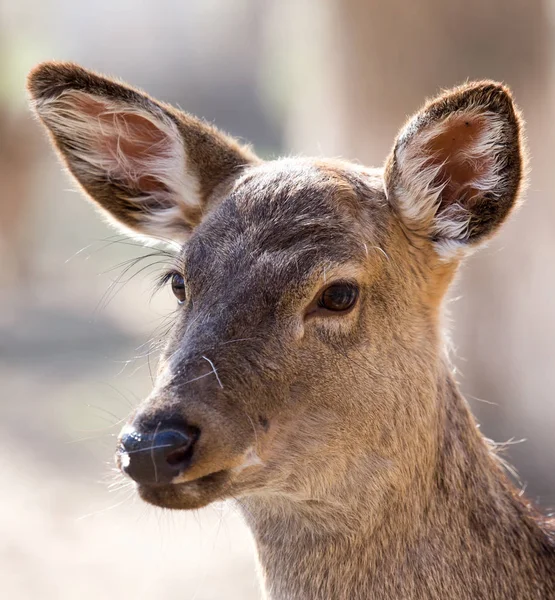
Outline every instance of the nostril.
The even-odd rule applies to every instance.
[[[190,444],[176,450],[170,452],[166,457],[166,462],[171,466],[178,466],[186,461],[189,457],[191,446]]]
[[[167,429],[157,433],[154,438],[154,443],[155,451],[162,461],[163,460],[171,467],[180,467],[186,463],[191,457],[193,446],[195,436],[190,432],[185,433],[184,431],[173,429]]]

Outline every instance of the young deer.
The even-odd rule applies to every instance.
[[[458,390],[446,352],[442,321],[443,299],[462,259],[493,235],[517,203],[523,177],[522,123],[505,86],[489,81],[468,84],[445,93],[425,105],[403,128],[382,171],[333,160],[288,159],[266,162],[209,125],[131,88],[68,63],[45,63],[33,70],[28,81],[33,105],[69,170],[92,200],[115,221],[134,234],[179,244],[174,268],[166,274],[181,307],[161,360],[154,390],[123,429],[116,458],[121,469],[134,480],[144,501],[167,508],[194,509],[225,498],[236,498],[255,537],[267,597],[273,600],[471,600],[555,599],[555,538],[553,524],[536,514],[511,485]]]

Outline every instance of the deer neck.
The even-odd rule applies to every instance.
[[[274,600],[394,600],[486,597],[499,598],[544,598],[526,586],[537,585],[537,575],[508,582],[505,596],[497,573],[513,569],[525,570],[530,565],[545,569],[545,587],[540,593],[555,593],[555,550],[551,544],[549,561],[545,566],[536,559],[546,541],[528,510],[515,497],[487,443],[479,433],[473,418],[447,369],[438,387],[438,412],[431,417],[430,426],[437,428],[437,445],[432,459],[417,465],[410,480],[400,484],[383,478],[384,490],[368,484],[369,480],[359,479],[342,497],[318,502],[301,502],[281,496],[247,498],[242,504],[244,515],[253,532],[268,599]],[[512,537],[516,546],[507,552]]]

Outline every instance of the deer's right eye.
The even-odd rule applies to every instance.
[[[180,304],[184,304],[186,297],[186,292],[184,280],[182,275],[178,273],[174,273],[171,278],[171,284],[172,290],[177,299]]]

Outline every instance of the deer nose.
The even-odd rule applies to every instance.
[[[154,430],[144,431],[133,425],[125,427],[121,434],[116,456],[116,461],[123,472],[140,484],[151,485],[171,483],[174,478],[182,473],[190,464],[194,451],[194,445],[199,434],[199,430],[182,422],[173,421],[168,423],[160,422]]]

